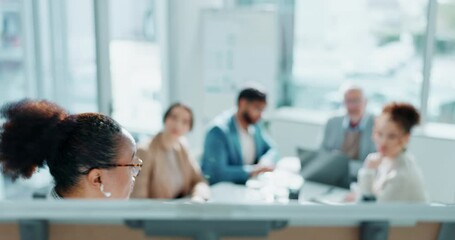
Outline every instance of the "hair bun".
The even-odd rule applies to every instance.
[[[21,177],[27,178],[31,177],[37,167],[42,167],[47,159],[52,158],[55,154],[59,140],[63,137],[61,132],[58,127],[59,123],[68,116],[67,112],[62,108],[55,104],[44,100],[39,101],[25,100],[4,105],[0,112],[2,117],[7,119],[3,125],[0,137],[0,163],[3,167],[3,172],[11,176],[15,179]]]
[[[407,133],[411,132],[412,128],[420,123],[420,115],[418,111],[413,105],[406,103],[400,103],[395,102],[388,104],[384,107],[383,112],[383,113],[387,113],[391,115],[391,119],[401,125]]]

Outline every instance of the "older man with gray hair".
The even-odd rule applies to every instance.
[[[340,116],[335,116],[329,119],[326,125],[321,148],[327,151],[339,151],[350,158],[349,169],[351,178],[355,179],[359,170],[368,154],[376,151],[375,146],[372,140],[372,134],[374,122],[374,116],[366,112],[367,99],[362,88],[352,83],[348,83],[343,85],[340,90],[343,96],[346,113]]]

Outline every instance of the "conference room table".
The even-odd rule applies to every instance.
[[[277,197],[278,194],[273,193],[273,191],[268,191],[261,189],[250,188],[243,185],[238,185],[230,183],[220,183],[216,184],[211,187],[211,196],[210,203],[244,204],[267,203],[276,203],[287,204],[291,203],[296,204],[313,204],[317,203],[326,204],[342,204],[344,198],[349,192],[349,190],[318,183],[314,182],[305,182],[301,187],[298,195],[298,199],[288,199],[288,192],[284,192],[282,197]]]

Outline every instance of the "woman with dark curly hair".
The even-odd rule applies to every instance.
[[[369,155],[365,161],[364,167],[359,172],[358,180],[360,189],[364,197],[368,195],[374,197],[380,202],[424,202],[428,201],[426,192],[424,187],[422,175],[413,157],[406,150],[413,127],[420,123],[420,116],[418,112],[412,105],[404,103],[390,103],[384,107],[381,115],[376,119],[373,134],[373,140],[376,145],[377,152]]]
[[[89,199],[102,198],[128,199],[133,189],[135,178],[138,174],[142,165],[141,160],[136,157],[136,143],[129,133],[110,117],[96,113],[86,113],[71,115],[56,104],[46,101],[24,100],[7,104],[1,109],[1,116],[7,120],[1,128],[0,137],[0,164],[4,173],[14,179],[20,178],[30,178],[37,169],[47,165],[54,180],[55,186],[49,196],[54,199],[69,198],[85,198]]]

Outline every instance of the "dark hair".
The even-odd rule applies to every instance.
[[[256,88],[254,88],[248,87],[250,88],[245,88],[241,90],[238,96],[237,103],[238,105],[240,102],[240,100],[244,99],[250,102],[254,101],[258,101],[263,102],[265,103],[267,99],[266,94],[265,92]]]
[[[420,122],[420,115],[419,113],[413,105],[406,103],[401,103],[393,102],[388,104],[384,107],[382,112],[390,115],[390,119],[394,122],[400,125],[406,133],[410,133],[412,129],[414,126],[419,124]]]
[[[3,172],[15,179],[20,178],[30,178],[37,167],[42,167],[47,164],[54,179],[56,191],[60,193],[68,191],[77,184],[80,176],[85,175],[91,169],[105,166],[114,162],[117,155],[117,150],[121,133],[121,126],[115,121],[109,117],[98,113],[86,113],[74,115],[69,115],[64,109],[53,103],[46,101],[23,100],[4,105],[1,111],[1,116],[7,120],[3,125],[0,137],[0,163],[3,167]]]
[[[164,114],[163,119],[163,123],[167,120],[171,113],[174,108],[180,107],[184,109],[189,112],[190,116],[190,130],[192,130],[194,125],[194,116],[192,111],[190,107],[181,103],[177,102],[177,103],[172,104],[166,111]]]

